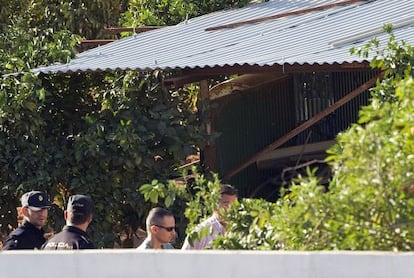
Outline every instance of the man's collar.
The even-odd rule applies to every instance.
[[[43,228],[39,228],[34,225],[26,219],[24,219],[22,225],[23,226],[27,227],[31,229],[34,229],[40,231],[44,233],[44,232]]]

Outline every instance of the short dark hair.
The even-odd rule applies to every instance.
[[[174,217],[174,215],[169,211],[163,208],[159,207],[154,207],[156,208],[151,209],[146,219],[146,224],[147,232],[149,232],[150,227],[153,225],[161,225],[163,224],[162,221],[164,218],[165,217]]]
[[[238,190],[236,188],[229,184],[222,184],[221,187],[220,194],[223,195],[230,195],[234,196],[235,194],[237,197],[238,193]]]
[[[79,225],[83,224],[88,221],[88,220],[91,215],[92,214],[83,214],[75,213],[71,211],[68,211],[68,216],[67,216],[70,223],[74,225]]]

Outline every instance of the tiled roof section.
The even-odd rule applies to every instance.
[[[405,39],[409,44],[414,44],[414,0],[377,0],[353,2],[340,0],[275,0],[266,3],[254,4],[244,8],[221,11],[191,19],[178,25],[138,34],[80,53],[70,63],[39,68],[34,71],[46,73],[128,69],[135,70],[213,68],[226,66],[249,65],[267,66],[292,64],[325,64],[363,62],[364,59],[350,54],[350,48],[360,46],[375,36],[383,42],[388,41],[388,35],[383,32],[382,28],[384,24],[390,23],[394,25],[394,33],[397,39]],[[326,9],[286,16],[231,28],[224,28],[212,31],[205,31],[209,28],[282,14],[305,10],[346,1],[348,5],[336,6]]]

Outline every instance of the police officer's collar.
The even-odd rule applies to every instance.
[[[39,231],[42,233],[44,233],[45,232],[43,228],[38,229],[40,228],[38,228],[27,220],[25,220],[27,219],[23,220],[22,226],[27,227],[27,228]]]

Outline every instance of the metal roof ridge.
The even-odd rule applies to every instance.
[[[213,31],[223,29],[233,28],[251,24],[260,23],[269,20],[276,19],[289,16],[294,15],[304,14],[316,11],[321,11],[335,7],[340,6],[345,6],[360,2],[364,2],[364,0],[346,0],[346,1],[335,3],[327,4],[320,6],[308,8],[302,10],[285,12],[280,14],[277,14],[260,18],[233,23],[218,26],[210,27],[206,28],[205,31]]]

